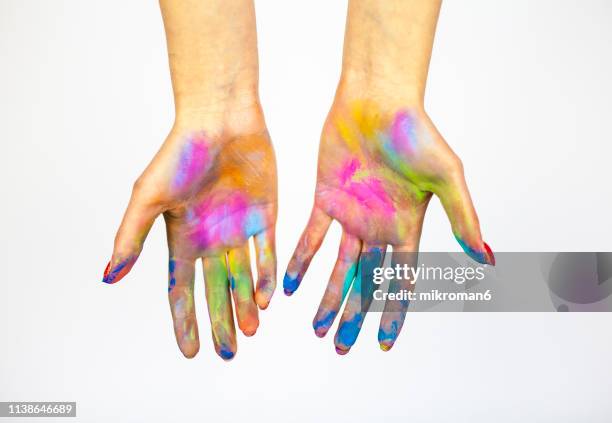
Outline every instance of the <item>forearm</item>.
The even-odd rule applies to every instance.
[[[229,2],[221,0],[159,0],[165,27],[177,120],[189,120],[196,116],[212,114],[223,114],[229,110],[240,110],[258,106],[258,69],[257,46],[254,6],[252,0],[236,0]]]
[[[344,47],[342,75],[338,94],[361,92],[362,95],[371,97],[384,96],[386,102],[410,103],[415,106],[422,106],[429,64],[435,31],[441,0],[350,0],[349,4]]]

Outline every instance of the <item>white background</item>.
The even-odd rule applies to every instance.
[[[77,401],[79,421],[368,421],[398,417],[417,422],[609,422],[612,415],[612,314],[411,314],[393,351],[382,354],[376,340],[379,315],[369,315],[357,344],[345,358],[335,354],[331,337],[316,339],[310,326],[334,260],[340,231],[332,230],[297,295],[287,299],[279,289],[254,338],[239,337],[239,353],[231,363],[222,362],[212,349],[200,275],[196,291],[202,348],[195,360],[184,360],[175,344],[166,293],[167,254],[162,220],[155,224],[138,264],[126,279],[113,287],[99,282],[133,182],[164,139],[174,116],[162,21],[155,1],[44,1],[0,0],[0,223],[2,278],[0,289],[0,401]],[[427,109],[440,130],[462,158],[485,237],[495,251],[547,251],[612,250],[611,128],[612,96],[612,3],[605,1],[446,1],[440,17],[428,84]],[[262,101],[279,162],[280,212],[277,233],[281,276],[312,204],[319,131],[332,100],[339,73],[346,6],[344,1],[261,1],[257,3]],[[422,250],[459,250],[438,201],[431,202],[422,237]]]

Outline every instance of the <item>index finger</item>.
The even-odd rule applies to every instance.
[[[312,212],[308,223],[301,237],[290,261],[283,282],[284,293],[289,296],[297,290],[312,259],[318,250],[332,221],[331,217],[315,206]]]

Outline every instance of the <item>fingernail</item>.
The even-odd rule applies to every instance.
[[[478,247],[478,249],[473,248],[469,245],[461,238],[459,236],[455,235],[456,240],[460,245],[466,254],[467,254],[474,260],[482,264],[495,265],[495,258],[492,251],[488,245],[483,241],[483,247]]]
[[[392,348],[393,344],[381,343],[379,343],[379,345],[382,351],[386,352],[390,350]]]
[[[283,287],[285,295],[290,296],[296,291],[299,286],[300,282],[300,278],[298,273],[293,276],[288,272],[287,272],[284,277],[283,282]]]
[[[335,349],[336,353],[340,355],[346,355],[350,350],[350,348],[346,349],[344,349],[340,347],[336,346]]]
[[[109,284],[113,284],[121,280],[129,271],[134,264],[137,258],[136,256],[130,256],[130,257],[117,261],[113,265],[113,259],[108,263],[105,269],[103,277],[102,282]]]
[[[107,277],[109,273],[111,264],[111,261],[109,261],[106,266],[103,275],[103,282],[106,282]]]
[[[327,328],[316,328],[314,332],[315,332],[315,335],[319,338],[323,338],[327,334],[328,330]]]
[[[109,284],[110,284],[114,283],[116,278],[116,274],[113,272],[112,259],[111,259],[106,266],[104,272],[102,282]]]
[[[484,246],[486,251],[486,255],[487,263],[490,265],[495,266],[496,262],[496,260],[493,252],[489,245],[485,242],[484,241]]]
[[[220,357],[225,361],[229,361],[233,359],[235,355],[235,352],[230,349],[229,347],[222,345],[221,345],[217,352]]]

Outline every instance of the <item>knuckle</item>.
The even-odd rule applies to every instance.
[[[160,184],[150,177],[142,175],[136,179],[132,185],[132,197],[145,204],[154,205],[165,202],[166,197],[165,192],[160,188]]]
[[[447,173],[447,177],[450,182],[455,181],[459,181],[463,179],[464,175],[464,167],[463,163],[459,157],[453,154],[449,159],[446,166]]]
[[[141,175],[133,182],[132,187],[132,193],[135,194],[139,194],[146,190],[146,187],[147,183],[145,177]]]
[[[464,166],[462,161],[458,156],[454,155],[450,163],[450,167],[451,173],[458,175],[463,175],[464,171]]]

